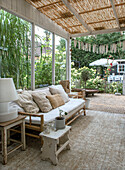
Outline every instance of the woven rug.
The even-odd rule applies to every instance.
[[[27,170],[29,169],[36,170],[78,170],[124,170],[125,168],[125,114],[106,113],[97,111],[87,111],[87,116],[82,116],[80,117],[72,123],[72,129],[70,133],[70,140],[71,150],[67,150],[63,151],[59,154],[59,162],[57,166],[52,165],[50,162],[44,161],[41,160],[40,143],[38,140],[28,137],[27,140],[27,147],[26,151],[21,151],[20,149],[16,151],[8,156],[8,165],[2,165],[0,159],[0,170],[20,170],[24,169]]]

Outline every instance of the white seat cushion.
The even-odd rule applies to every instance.
[[[85,101],[86,100],[80,99],[74,99],[72,97],[68,103],[64,103],[66,104],[60,107],[60,109],[61,109],[68,113],[65,117],[66,119],[70,117],[71,116],[84,107]]]
[[[85,101],[82,99],[73,99],[71,98],[69,102],[66,103],[62,106],[60,106],[60,110],[61,109],[68,113],[69,114],[65,115],[65,118],[68,118],[78,111],[84,107]],[[44,115],[44,122],[45,124],[54,120],[55,120],[55,117],[59,116],[59,109],[57,108],[55,109],[54,109],[50,111],[47,113],[39,113],[40,116],[41,114]],[[32,117],[32,123],[36,124],[40,124],[40,118],[38,117]],[[29,122],[29,117],[30,116],[26,117],[26,122]]]

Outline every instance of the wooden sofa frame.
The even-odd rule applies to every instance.
[[[29,123],[26,123],[25,126],[26,129],[29,129],[37,132],[38,134],[34,134],[33,135],[32,131],[30,132],[26,132],[26,135],[32,137],[39,139],[41,139],[41,144],[43,144],[42,137],[39,136],[39,134],[39,133],[43,131],[44,125],[44,115],[33,114],[31,113],[22,112],[18,112],[20,115],[29,116]],[[83,111],[84,112],[84,116],[86,115],[85,104],[84,107],[81,109],[80,109],[67,119],[65,121],[66,125],[69,125],[70,124],[81,115],[82,115]],[[32,117],[38,117],[40,118],[40,122],[42,122],[38,125],[39,124],[33,124],[32,121]],[[12,129],[10,130],[18,133],[20,133],[20,130],[16,129]]]

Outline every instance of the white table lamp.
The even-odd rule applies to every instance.
[[[14,83],[12,78],[0,78],[0,122],[4,122],[14,119],[18,117],[17,109],[16,108],[10,109],[9,108],[9,102],[10,102],[14,101],[18,99],[18,97]]]

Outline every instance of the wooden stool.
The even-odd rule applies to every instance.
[[[69,142],[69,132],[71,128],[71,126],[66,126],[65,129],[61,129],[56,131],[52,131],[48,134],[44,134],[44,132],[40,133],[40,136],[44,137],[43,138],[43,147],[41,148],[42,154],[42,159],[44,160],[48,160],[48,159],[55,165],[57,165],[58,161],[58,158],[57,157],[60,152],[66,148],[66,149],[70,149]]]
[[[2,146],[2,163],[5,164],[7,163],[7,155],[8,155],[17,149],[21,147],[22,147],[22,150],[25,150],[26,149],[25,136],[25,116],[23,116],[19,115],[17,118],[10,121],[5,122],[1,123],[0,124],[0,128],[2,136],[1,140]],[[21,124],[21,142],[13,139],[9,139],[9,141],[15,142],[19,144],[19,145],[12,149],[11,151],[7,152],[7,141],[8,143],[7,136],[8,135],[7,131],[11,128],[20,124]]]

